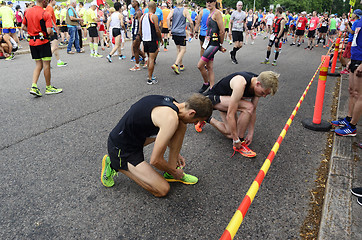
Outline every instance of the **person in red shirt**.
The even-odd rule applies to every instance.
[[[48,5],[48,0],[37,0],[36,6],[31,8],[26,11],[22,24],[22,29],[28,32],[30,40],[29,41],[30,49],[32,57],[36,61],[36,66],[33,73],[33,82],[29,93],[39,97],[43,95],[41,93],[37,85],[38,80],[42,69],[44,68],[44,75],[46,83],[46,89],[45,94],[54,94],[62,92],[62,89],[58,89],[51,85],[51,80],[50,63],[52,55],[51,50],[50,43],[48,37],[54,34],[51,28],[52,26],[52,22],[50,14],[43,9]]]
[[[49,38],[51,45],[51,50],[52,54],[54,54],[57,60],[57,66],[60,67],[67,66],[67,63],[64,62],[60,60],[58,49],[59,42],[58,41],[58,36],[57,32],[59,32],[59,27],[56,26],[56,20],[53,7],[56,5],[56,0],[50,0],[49,4],[48,5],[45,10],[47,12],[50,14],[52,22],[52,27],[53,25],[52,31],[55,33]]]
[[[297,47],[300,47],[302,38],[304,37],[304,35],[307,23],[308,23],[308,21],[306,17],[306,12],[302,12],[301,15],[302,16],[298,18],[296,25],[297,29],[296,32],[296,36],[293,43],[290,45],[296,45],[296,41],[298,41]]]
[[[319,18],[317,16],[317,12],[315,11],[313,11],[313,14],[309,24],[308,33],[308,46],[304,49],[308,49],[312,50],[314,46],[314,41],[317,25],[318,27],[319,22]]]

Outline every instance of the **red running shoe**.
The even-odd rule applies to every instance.
[[[241,154],[241,155],[245,157],[252,158],[256,156],[256,153],[249,148],[245,143],[245,140],[244,142],[243,140],[242,145],[240,149],[236,149],[233,145],[233,148],[234,152],[232,156],[234,156],[235,152],[237,152]]]
[[[341,71],[340,74],[349,74],[350,72],[346,69],[345,69]]]
[[[200,133],[201,131],[202,133],[202,128],[206,123],[206,121],[200,121],[196,124],[195,125],[195,130]]]

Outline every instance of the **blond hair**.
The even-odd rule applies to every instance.
[[[271,91],[272,96],[273,95],[277,92],[278,88],[278,79],[280,75],[280,74],[277,73],[272,71],[265,71],[260,73],[257,79],[262,84],[263,88],[272,90]]]
[[[196,111],[194,118],[208,118],[212,115],[213,107],[211,100],[207,97],[197,93],[196,93],[189,97],[188,99],[185,103],[185,107],[188,109],[192,109]]]
[[[115,12],[116,11],[114,7],[111,7],[109,10],[109,11],[111,14]]]

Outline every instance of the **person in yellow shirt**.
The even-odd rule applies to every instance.
[[[58,5],[57,4],[54,8],[54,12],[56,20],[56,24],[57,26],[60,25],[60,10],[58,9],[60,9]]]
[[[79,7],[78,16],[82,18],[83,18],[83,23],[81,27],[82,27],[83,39],[83,41],[86,41],[87,39],[87,31],[86,24],[87,24],[85,15],[86,9],[84,8],[84,4],[83,2],[79,2]]]
[[[2,20],[3,33],[12,37],[19,46],[19,41],[18,37],[16,33],[16,29],[14,27],[15,16],[13,11],[12,10],[9,6],[7,6],[5,1],[2,1],[0,9],[0,17]]]
[[[67,6],[65,2],[61,3],[60,20],[61,27],[60,28],[61,41],[61,45],[66,45],[68,42],[69,37],[68,32],[67,26],[65,22],[67,10]]]
[[[90,56],[93,57],[100,58],[104,56],[98,54],[98,36],[97,24],[100,20],[97,16],[95,11],[97,7],[97,4],[94,0],[91,4],[90,8],[85,12],[85,17],[87,22],[87,26],[90,39],[90,43],[89,44],[91,53]]]

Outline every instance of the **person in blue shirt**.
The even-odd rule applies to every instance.
[[[362,25],[362,21],[359,21],[356,26],[351,46],[351,60],[347,66],[350,70],[349,77],[349,86],[350,92],[348,108],[348,113],[346,117],[342,119],[342,118],[335,121],[331,121],[332,125],[342,127],[335,130],[335,133],[340,136],[356,136],[357,132],[356,126],[359,120],[362,113],[362,55],[362,30],[361,32]]]
[[[286,19],[287,21],[285,25],[284,34],[283,42],[284,44],[288,41],[287,38],[289,30],[290,25],[293,19],[293,17],[291,13],[288,12],[290,11],[286,11],[286,15],[287,19]]]
[[[70,5],[67,11],[66,16],[66,20],[68,31],[70,37],[67,48],[67,53],[70,54],[74,54],[71,49],[74,42],[74,44],[77,52],[80,53],[85,51],[81,51],[79,43],[79,37],[77,27],[79,26],[79,22],[83,22],[83,19],[79,17],[78,16],[75,9],[77,4],[76,0],[70,0]]]
[[[191,17],[192,20],[195,27],[196,16],[197,18],[197,13],[196,13],[194,8],[192,8]]]
[[[158,23],[160,28],[162,25],[163,19],[163,15],[162,10],[158,7],[157,6],[155,14],[158,18]],[[149,11],[148,7],[144,10],[144,14],[148,13]]]

